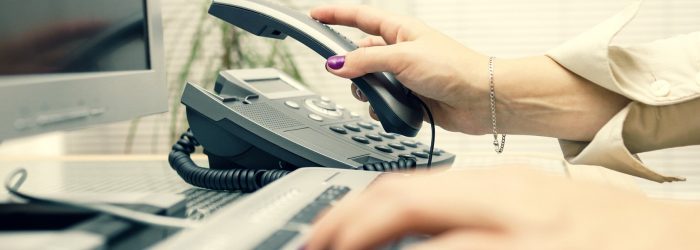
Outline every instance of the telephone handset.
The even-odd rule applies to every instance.
[[[246,69],[221,71],[212,92],[189,82],[185,87],[181,101],[186,107],[187,118],[191,129],[180,138],[169,157],[170,164],[186,182],[196,186],[213,189],[252,191],[271,182],[298,167],[318,166],[375,171],[386,171],[405,170],[426,167],[431,158],[433,167],[450,166],[456,155],[437,149],[433,150],[431,155],[430,146],[397,134],[385,132],[378,124],[363,118],[339,105],[328,98],[314,94],[294,79],[275,69]],[[198,145],[202,145],[209,159],[209,168],[200,168],[188,157]]]
[[[298,11],[263,0],[213,0],[209,10],[210,14],[256,35],[276,39],[285,39],[288,35],[301,42],[325,58],[350,52],[358,48],[354,43],[328,26],[317,21]],[[352,80],[355,84],[365,95],[372,106],[383,127],[386,131],[412,137],[416,135],[421,128],[424,114],[420,100],[399,82],[392,74],[384,72],[376,72]]]

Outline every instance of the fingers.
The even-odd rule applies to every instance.
[[[368,100],[361,90],[354,84],[351,84],[351,92],[354,97],[358,100],[363,102],[367,102]]]
[[[403,198],[386,198],[397,194],[400,188],[393,184],[397,182],[385,179],[379,183],[372,186],[368,192],[349,200],[344,200],[331,210],[315,224],[313,236],[309,241],[306,249],[312,250],[317,249],[374,249],[409,233],[433,234],[454,228],[456,224],[450,218],[443,218],[437,213],[432,212],[426,213],[417,204],[413,204],[415,197],[407,196]]]
[[[504,240],[503,236],[500,236],[493,232],[488,232],[464,229],[457,231],[450,231],[434,237],[427,241],[415,244],[407,248],[409,250],[428,250],[439,249],[448,250],[452,249],[487,250],[507,249],[503,241]]]
[[[369,106],[369,114],[371,118],[377,121],[379,121],[379,119],[372,106]]]
[[[382,46],[386,46],[387,44],[385,40],[381,37],[377,36],[370,36],[362,39],[356,42],[356,44],[360,47],[369,47]]]
[[[401,40],[413,40],[417,35],[420,25],[415,24],[415,21],[365,6],[341,5],[332,5],[315,8],[311,11],[310,16],[324,23],[331,24],[355,27],[369,34],[382,36],[389,44],[394,44]]]
[[[386,45],[388,46],[368,47],[360,48],[356,50],[349,52],[345,55],[339,55],[328,58],[326,65],[328,71],[338,76],[350,79],[359,77],[370,73],[381,72],[388,72],[398,74],[405,68],[406,63],[403,49],[403,45]]]

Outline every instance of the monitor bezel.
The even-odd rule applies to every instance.
[[[146,11],[149,59],[150,69],[141,70],[88,73],[72,73],[0,76],[0,99],[3,103],[0,107],[0,141],[9,139],[55,131],[74,130],[100,124],[129,120],[143,116],[165,112],[168,110],[168,92],[164,58],[162,16],[158,0],[144,0]]]

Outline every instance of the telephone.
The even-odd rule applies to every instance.
[[[214,0],[209,9],[210,14],[256,35],[276,39],[285,39],[288,35],[301,42],[325,58],[337,55],[342,55],[359,48],[354,43],[328,26],[319,22],[300,12],[271,2],[259,0]],[[383,72],[376,72],[352,80],[359,89],[364,93],[386,131],[412,137],[416,135],[421,127],[424,115],[420,100],[399,82],[392,74]]]
[[[373,73],[352,80],[364,93],[378,116],[381,125],[362,118],[338,105],[328,98],[315,94],[287,75],[275,69],[222,70],[219,75],[213,93],[192,83],[186,83],[181,101],[185,106],[190,128],[173,147],[169,157],[170,164],[184,180],[192,185],[211,189],[253,191],[300,167],[320,166],[375,171],[393,171],[435,166],[450,166],[456,155],[433,148],[434,136],[430,146],[407,138],[416,135],[423,121],[422,102],[388,73]],[[354,44],[335,31],[303,14],[272,3],[256,0],[214,0],[209,10],[210,13],[259,36],[283,39],[288,35],[300,41],[324,57],[340,54],[356,49]],[[200,144],[209,158],[209,168],[200,168],[188,157]]]
[[[386,132],[377,124],[363,118],[328,99],[311,92],[289,76],[275,69],[222,70],[217,78],[213,93],[195,84],[186,84],[181,101],[185,106],[190,129],[174,147],[170,157],[171,164],[184,179],[193,185],[213,189],[237,189],[252,191],[299,167],[318,166],[377,171],[392,171],[426,166],[430,157],[434,167],[450,166],[456,155],[435,148],[431,157],[429,146],[400,135]],[[202,145],[209,159],[209,169],[197,167],[187,156],[194,151],[195,145]],[[231,180],[236,184],[221,184]],[[223,178],[212,182],[211,178]]]

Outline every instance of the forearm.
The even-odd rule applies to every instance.
[[[581,141],[590,141],[601,127],[614,115],[630,102],[627,98],[605,89],[569,71],[545,55],[518,59],[496,60],[496,86],[500,129],[507,133],[545,136],[563,139]]]

